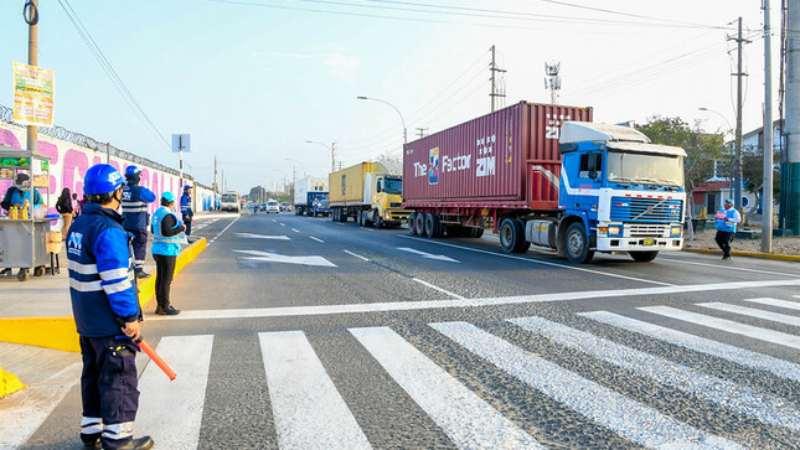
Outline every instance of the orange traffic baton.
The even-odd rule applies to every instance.
[[[170,380],[170,381],[174,381],[176,377],[176,373],[173,370],[155,351],[152,347],[143,340],[140,340],[138,343],[140,350],[146,354],[151,360],[154,363],[159,367]]]

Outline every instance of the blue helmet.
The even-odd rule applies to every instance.
[[[84,177],[84,193],[87,195],[99,195],[112,193],[124,184],[123,176],[112,166],[107,164],[96,164],[88,169]]]
[[[131,165],[126,168],[125,173],[125,177],[127,178],[131,178],[136,176],[140,174],[142,171],[138,166],[134,165]]]
[[[161,200],[164,201],[171,203],[175,202],[175,197],[173,193],[168,191],[164,191],[161,196]]]
[[[188,184],[187,184],[183,186],[183,190],[186,191],[192,188],[192,186]]]

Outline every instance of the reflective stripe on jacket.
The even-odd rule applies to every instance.
[[[147,188],[137,185],[127,185],[123,188],[122,213],[124,220],[123,225],[126,230],[139,231],[143,231],[147,229],[148,215],[148,204],[156,200],[155,194]]]

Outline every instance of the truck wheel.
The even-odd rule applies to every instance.
[[[424,226],[426,214],[421,212],[417,212],[416,214],[415,221],[415,226],[417,231],[417,235],[421,237],[425,237],[425,231]]]
[[[529,248],[529,244],[524,239],[524,227],[520,219],[506,218],[501,221],[499,233],[501,248],[506,253],[524,253]]]
[[[565,255],[570,262],[579,264],[588,263],[592,260],[594,253],[589,248],[589,241],[582,222],[573,222],[567,229],[565,240]]]
[[[416,212],[412,212],[409,216],[408,220],[409,230],[410,234],[413,236],[417,236],[418,232],[416,226],[416,218],[417,214]]]
[[[658,251],[644,251],[640,252],[629,252],[630,256],[637,262],[650,262],[654,260],[658,255]]]
[[[441,236],[441,226],[440,221],[438,216],[430,213],[426,213],[424,217],[424,236],[428,238],[436,238]]]

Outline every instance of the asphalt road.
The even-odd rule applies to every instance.
[[[427,240],[412,238],[403,230],[377,230],[290,215],[260,215],[213,221],[197,232],[212,240],[206,252],[179,277],[173,288],[173,303],[184,312],[175,318],[146,317],[145,334],[179,374],[171,385],[153,364],[141,364],[141,402],[136,433],[152,434],[159,448],[286,448],[309,449],[406,448],[797,448],[800,444],[800,294],[800,265],[738,258],[726,264],[713,257],[681,253],[660,256],[653,263],[636,263],[624,256],[599,256],[592,265],[574,266],[545,253],[505,256],[491,238]],[[25,448],[78,448],[79,390],[75,386],[27,441]]]

